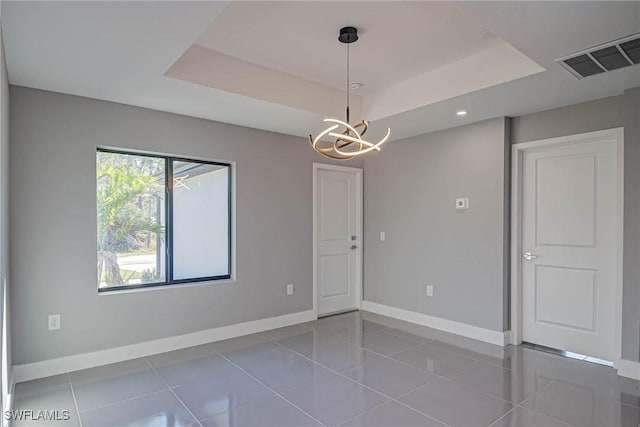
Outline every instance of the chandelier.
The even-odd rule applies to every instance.
[[[349,54],[349,45],[358,40],[357,28],[353,27],[345,27],[340,30],[339,41],[347,45],[347,53],[346,72],[347,76],[346,85],[346,121],[332,118],[327,118],[323,120],[329,126],[314,138],[309,134],[309,140],[313,149],[322,155],[328,158],[338,160],[348,160],[360,155],[373,151],[380,151],[380,146],[386,142],[390,135],[390,127],[387,131],[383,138],[377,142],[369,142],[363,138],[369,127],[369,121],[363,120],[355,125],[350,125],[349,98],[350,83]],[[323,139],[327,137],[331,139]]]

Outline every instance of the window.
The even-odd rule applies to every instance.
[[[97,203],[97,278],[99,291],[106,291],[231,278],[231,164],[126,152],[99,148],[96,155]]]

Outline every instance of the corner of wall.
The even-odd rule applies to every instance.
[[[510,331],[510,282],[511,268],[510,264],[511,238],[511,156],[512,118],[508,117],[504,117],[504,181],[503,185],[504,189],[503,212],[503,331]]]
[[[640,249],[640,232],[638,232],[640,223],[640,187],[636,184],[640,183],[640,174],[637,165],[640,160],[640,86],[623,91],[622,100],[622,109],[624,132],[624,238],[623,261],[623,278],[622,343],[622,358],[634,362],[640,362],[640,267],[637,262],[637,254]]]
[[[9,292],[8,288],[9,276],[8,201],[9,135],[9,107],[9,101],[10,91],[7,71],[2,33],[2,27],[0,22],[0,361],[0,395],[2,410],[7,410],[11,408],[11,398],[14,382],[11,356],[9,311]]]

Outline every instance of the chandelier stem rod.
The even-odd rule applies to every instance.
[[[347,48],[347,64],[346,69],[347,73],[346,80],[346,122],[349,123],[350,121],[350,112],[349,108],[350,94],[350,54],[349,48],[350,44],[348,43],[346,44]]]

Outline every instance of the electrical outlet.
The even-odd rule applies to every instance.
[[[293,295],[294,291],[294,285],[292,284],[288,284],[286,290],[286,294],[289,295]]]
[[[49,315],[48,318],[48,329],[51,330],[59,330],[61,327],[61,318],[60,314],[55,314],[53,315]]]
[[[469,206],[469,202],[468,198],[457,198],[456,201],[456,210],[467,210]]]
[[[434,294],[434,286],[432,285],[427,285],[426,290],[426,294],[428,297],[432,297]]]

